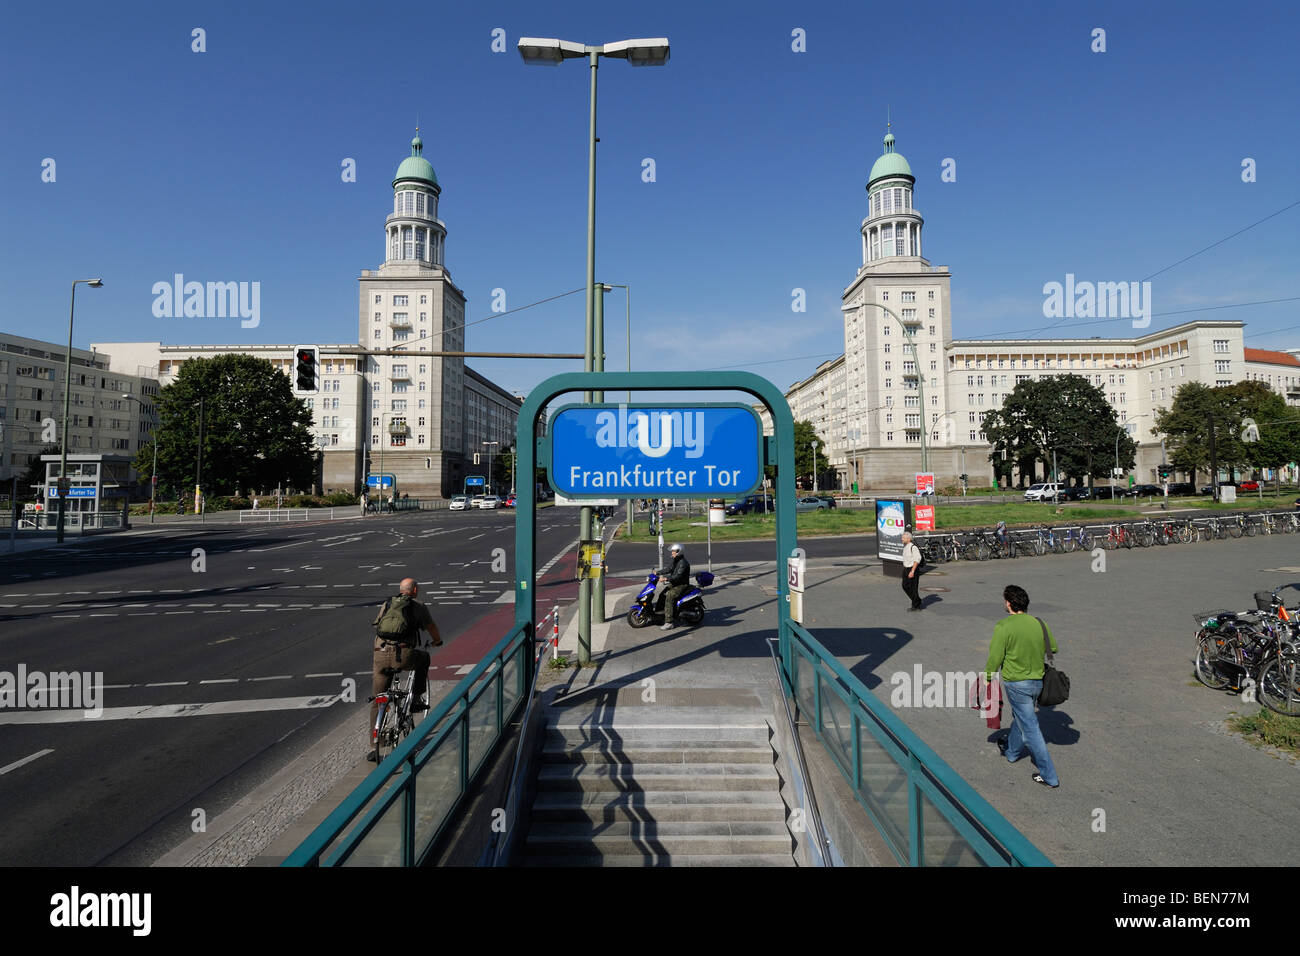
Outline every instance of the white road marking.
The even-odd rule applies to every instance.
[[[466,664],[456,668],[455,673],[459,676],[463,676],[471,672],[477,664]]]
[[[128,616],[157,616],[159,612],[134,612],[127,615]]]
[[[308,674],[304,676],[307,678],[342,677],[343,676],[342,672],[338,672],[334,673],[328,673]]]
[[[40,758],[46,755],[54,752],[53,749],[47,748],[0,768],[0,775],[3,775],[24,765]]]
[[[312,696],[157,705],[153,706],[132,706],[105,708],[99,718],[87,718],[81,709],[66,710],[0,711],[0,725],[80,722],[86,720],[102,721],[127,719],[183,717],[230,714],[246,714],[282,710],[327,708],[340,699],[339,695],[321,696]]]
[[[497,604],[514,603],[514,593],[511,591],[505,591],[500,595],[492,603]]]
[[[159,687],[182,686],[188,685],[188,681],[178,681],[176,682],[169,682],[147,683],[142,686],[149,687]]]
[[[238,683],[238,679],[233,678],[229,679],[217,679],[203,680],[199,682],[202,685],[215,684]]]
[[[277,680],[292,679],[292,675],[274,675],[276,676],[271,676],[252,678],[250,680],[255,682]]]
[[[126,684],[102,685],[101,689],[124,689],[129,688],[136,685],[128,683]]]

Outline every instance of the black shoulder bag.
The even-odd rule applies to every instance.
[[[1035,618],[1041,625],[1045,652],[1044,671],[1041,691],[1037,702],[1042,706],[1054,706],[1069,700],[1070,680],[1066,674],[1054,667],[1054,656],[1051,650],[1046,625],[1041,619]]]

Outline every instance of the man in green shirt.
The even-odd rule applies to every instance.
[[[1059,780],[1044,740],[1034,705],[1041,691],[1045,659],[1044,636],[1045,630],[1053,653],[1058,652],[1057,644],[1049,628],[1037,618],[1027,615],[1029,598],[1025,589],[1010,584],[1003,591],[1003,602],[1009,616],[999,621],[995,627],[986,666],[986,680],[996,671],[1001,670],[1001,685],[1014,716],[1008,737],[998,740],[999,751],[1012,763],[1029,753],[1039,770],[1031,776],[1034,782],[1053,788],[1059,786]]]

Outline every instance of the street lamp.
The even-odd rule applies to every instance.
[[[1136,434],[1136,428],[1130,429],[1130,425],[1134,425],[1139,418],[1147,417],[1146,412],[1125,421],[1122,425],[1123,432],[1117,431],[1115,443],[1115,476],[1117,477],[1120,471],[1118,452],[1118,445],[1122,433],[1132,434]],[[1112,501],[1115,497],[1115,477],[1113,477],[1111,482],[1112,496]]]
[[[924,474],[929,472],[926,434],[928,429],[924,421],[925,408],[924,395],[924,376],[912,332],[899,316],[883,304],[865,302],[865,293],[862,307],[873,306],[883,310],[898,322],[906,341],[905,355],[910,351],[918,383],[918,393],[920,409],[921,470]],[[903,423],[906,432],[906,416]],[[903,377],[908,377],[905,371]],[[907,360],[905,356],[904,367]]]
[[[597,75],[598,61],[601,56],[625,59],[632,66],[657,66],[666,64],[671,54],[667,38],[633,39],[598,45],[591,45],[551,38],[523,37],[516,46],[526,64],[555,66],[567,59],[587,57],[590,71],[588,192],[585,349],[584,354],[584,371],[593,372],[596,300],[595,259],[595,216]],[[584,664],[590,662],[591,580],[584,577],[580,584],[579,607],[579,661]],[[592,536],[592,508],[583,505],[580,509],[580,537],[585,541]],[[589,390],[584,396],[587,404],[593,400]]]
[[[203,450],[204,412],[204,401],[202,397],[196,404],[199,410],[198,449],[197,460],[196,485],[194,503],[196,512],[199,514],[201,522],[205,520],[205,510],[203,496],[201,489],[201,475]]]
[[[491,496],[492,466],[492,452],[489,448],[488,455],[489,458],[488,463],[487,487],[486,494]],[[484,446],[499,446],[499,441],[486,441],[481,443]]]
[[[813,456],[812,460],[813,482],[813,491],[815,495],[818,489],[817,478],[818,478],[817,471],[816,453],[818,446],[818,441],[812,441],[811,446]]]
[[[70,486],[66,474],[68,434],[68,422],[70,398],[71,360],[75,306],[75,288],[78,283],[84,283],[96,289],[103,286],[102,278],[74,280],[72,284],[69,323],[68,348],[65,357],[65,385],[61,445],[61,456],[59,476],[59,503],[57,521],[57,542],[62,543],[64,538],[66,503]]]
[[[156,423],[151,432],[151,443],[153,447],[153,466],[151,480],[150,511],[150,523],[153,524],[155,519],[155,499],[157,480],[157,446]],[[124,392],[121,397],[129,401],[134,401],[140,404],[143,413],[145,406],[144,400]]]

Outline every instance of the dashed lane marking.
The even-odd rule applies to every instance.
[[[104,708],[97,721],[128,719],[143,719],[249,713],[298,709],[316,709],[328,707],[340,699],[340,695],[317,695],[311,696],[261,699]],[[81,709],[70,710],[16,711],[0,712],[0,724],[31,724],[80,722],[86,719]]]
[[[0,768],[0,775],[6,774],[26,764],[36,760],[44,756],[54,752],[52,748],[47,748],[4,766]]]

